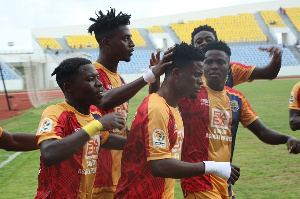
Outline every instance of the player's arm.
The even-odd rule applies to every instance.
[[[273,145],[284,144],[286,143],[289,151],[291,153],[296,153],[296,154],[300,152],[300,141],[295,138],[295,137],[288,135],[286,135],[268,128],[262,123],[260,119],[257,119],[254,121],[249,125],[247,127],[250,131],[254,133],[259,139],[265,143]]]
[[[282,49],[278,47],[272,46],[273,47],[264,48],[260,47],[259,49],[263,51],[269,52],[269,56],[272,57],[272,58],[269,64],[265,67],[255,67],[252,73],[251,74],[249,79],[272,79],[276,78],[279,72],[281,67],[282,57],[282,53],[283,53]]]
[[[51,139],[41,142],[40,146],[41,152],[41,156],[45,165],[47,166],[51,166],[59,163],[70,158],[73,155],[79,150],[82,149],[83,145],[94,135],[98,132],[103,129],[109,130],[117,128],[118,129],[123,129],[125,124],[123,117],[118,113],[111,113],[105,115],[99,119],[99,123],[95,120],[86,125],[81,129],[74,133],[68,136],[61,139]]]
[[[143,75],[145,76],[141,77],[134,81],[130,83],[120,87],[112,89],[104,93],[101,103],[96,106],[101,110],[105,110],[103,111],[109,110],[127,101],[133,97],[136,93],[148,83],[147,76]],[[171,65],[171,61],[166,63],[167,58],[169,58],[172,54],[172,52],[173,48],[165,52],[164,56],[159,64],[152,68],[153,75],[154,75],[156,79],[158,77],[163,74],[165,67]]]
[[[3,130],[2,135],[0,138],[0,148],[1,148],[8,151],[29,151],[38,149],[36,135],[31,133],[14,133],[12,134],[7,131]],[[1,132],[1,128],[0,130]]]
[[[104,148],[116,150],[123,150],[124,147],[127,140],[127,138],[122,136],[110,133],[107,140],[106,140],[104,144],[101,145],[102,148]]]
[[[290,127],[293,131],[298,130],[300,129],[300,110],[293,109],[289,109],[289,121]]]
[[[155,82],[150,84],[149,85],[149,94],[154,93],[155,93],[159,90],[160,86],[160,77],[157,77]],[[150,63],[150,67],[157,65],[160,61],[160,55],[161,51],[159,50],[156,54],[156,55],[155,57],[153,51],[151,54]]]
[[[226,179],[230,179],[231,183],[234,184],[238,179],[240,175],[240,168],[228,162],[215,162],[211,161],[195,163],[190,163],[177,160],[170,158],[166,158],[168,159],[150,160],[149,163],[152,174],[154,177],[173,178],[177,179],[184,178],[208,174],[213,174]]]

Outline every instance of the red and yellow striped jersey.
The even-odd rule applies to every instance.
[[[121,177],[119,181],[115,195],[115,198],[154,198],[174,198],[174,186],[175,180],[170,178],[154,177],[152,174],[148,161],[171,158],[177,159],[179,160],[184,133],[183,132],[183,123],[178,108],[170,107],[162,97],[154,93],[155,94],[148,95],[137,110],[126,144],[123,151]]]
[[[117,185],[119,179],[121,174],[121,164],[122,150],[117,150],[101,149],[99,157],[98,166],[94,187],[105,187],[110,186]],[[114,73],[110,71],[98,62],[94,62],[93,64],[98,72],[99,74],[99,79],[102,83],[104,88],[108,90],[119,87],[126,83],[119,73]],[[124,103],[108,111],[103,111],[94,106],[91,106],[91,110],[101,111],[102,115],[106,114],[110,112],[118,112],[123,116],[125,121],[127,121],[128,111],[128,102],[124,102]],[[126,137],[126,128],[121,131],[109,131],[112,133],[120,135]]]
[[[298,82],[293,88],[290,95],[289,106],[290,109],[293,109],[300,110],[300,82]]]
[[[182,148],[182,161],[189,162],[201,162],[205,161],[228,162],[232,160],[237,130],[240,121],[245,127],[252,123],[258,117],[251,108],[244,96],[239,92],[231,88],[227,87],[222,91],[217,91],[211,90],[208,86],[203,85],[196,99],[190,99],[185,97],[180,101],[179,106],[184,125],[185,133],[185,137]],[[227,180],[221,178],[213,175],[205,175],[190,178],[182,179],[181,182],[184,194],[187,192],[195,192],[216,189],[224,196],[231,196],[231,191],[230,184],[227,184]]]
[[[36,198],[91,198],[91,195],[97,167],[98,153],[101,144],[107,139],[109,134],[106,132],[102,132],[102,138],[100,141],[100,132],[95,135],[75,154],[70,158],[58,164],[52,166],[46,167],[43,162],[42,157],[40,160],[40,165],[39,180]],[[94,119],[93,115],[98,115],[99,118],[101,113],[96,113],[85,115],[80,113],[66,102],[64,102],[50,106],[43,112],[38,130],[36,134],[38,141],[38,145],[42,143],[43,141],[51,139],[61,139],[74,133],[90,122]]]

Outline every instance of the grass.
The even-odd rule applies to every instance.
[[[300,171],[299,167],[300,163],[300,158],[296,155],[291,155],[287,153],[286,145],[271,146],[263,143],[256,138],[250,131],[240,126],[238,131],[236,145],[233,162],[241,168],[241,177],[233,187],[236,197],[240,199],[245,199],[254,198],[258,199],[271,198],[299,198],[300,186],[298,186]],[[297,131],[293,132],[290,130],[288,120],[288,107],[289,95],[292,88],[299,80],[294,79],[288,80],[264,81],[255,81],[251,83],[245,83],[236,87],[240,91],[245,95],[254,110],[266,126],[277,131],[300,138]],[[24,152],[15,159],[0,169],[0,198],[10,199],[17,198],[33,198],[36,193],[39,164],[39,151]],[[42,112],[47,105],[37,108],[33,108],[26,111],[20,116],[15,118],[0,121],[0,125],[12,132],[29,132],[34,133],[37,128]],[[134,98],[130,100],[128,123],[130,125],[137,108],[147,94],[147,89],[145,86]],[[176,180],[175,189],[175,198],[183,199],[179,180]],[[7,152],[0,149],[0,163],[9,157],[14,152]],[[56,100],[50,104],[56,103],[61,100]]]

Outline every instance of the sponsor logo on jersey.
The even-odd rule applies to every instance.
[[[51,132],[53,124],[53,120],[49,118],[45,117],[42,122],[38,132],[39,135],[43,133],[44,132]]]
[[[153,138],[153,146],[156,147],[166,147],[164,148],[168,147],[166,145],[166,135],[164,131],[160,129],[156,129],[152,134]]]
[[[200,99],[201,105],[208,106],[209,106],[210,102],[208,99]]]
[[[230,106],[232,111],[237,112],[239,109],[239,105],[237,101],[236,100],[232,100],[231,102],[230,100]]]
[[[217,108],[212,108],[212,114],[211,123],[211,127],[226,129],[228,129],[228,126],[230,117],[230,113],[228,111],[224,110],[216,109]]]
[[[294,92],[291,92],[289,103],[295,103],[295,96]]]

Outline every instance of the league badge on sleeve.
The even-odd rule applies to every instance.
[[[53,124],[53,120],[49,118],[45,117],[42,123],[41,124],[40,128],[38,132],[39,135],[43,133],[44,132],[50,132],[52,129]]]
[[[153,137],[153,146],[156,147],[162,147],[166,148],[167,147],[166,144],[166,135],[164,131],[160,129],[156,129],[153,133],[152,135]]]

